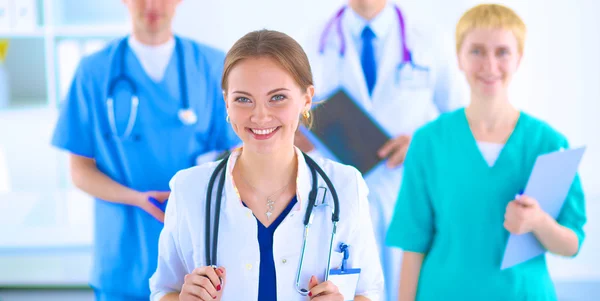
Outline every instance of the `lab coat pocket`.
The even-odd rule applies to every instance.
[[[353,300],[356,294],[356,290],[358,282],[360,275],[361,269],[351,269],[341,270],[337,269],[335,270],[331,270],[329,280],[335,285],[336,285],[339,291],[343,296],[345,301],[349,301]]]
[[[329,277],[329,281],[336,285],[339,291],[343,296],[345,300],[354,300],[357,285],[360,274],[361,269],[357,269],[347,266],[342,266],[344,254],[339,252],[333,252],[331,258],[331,264]]]
[[[433,91],[430,87],[408,88],[401,83],[393,92],[393,101],[380,102],[377,112],[377,120],[391,135],[395,136],[404,133],[409,133],[416,129],[416,126],[428,121],[437,110],[432,100],[433,95]]]
[[[406,89],[414,90],[423,89],[428,89],[431,85],[430,70],[428,66],[423,66],[411,63],[405,63],[397,67],[395,78],[396,84]]]
[[[333,251],[335,252],[332,252],[331,257],[330,269],[337,269],[341,268],[342,263],[343,259],[343,253],[337,252]]]

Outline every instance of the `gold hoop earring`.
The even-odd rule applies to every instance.
[[[306,111],[302,114],[305,119],[308,120],[310,117],[310,111],[306,110],[308,111]]]

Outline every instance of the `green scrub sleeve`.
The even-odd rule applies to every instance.
[[[425,165],[430,149],[426,144],[428,136],[419,130],[415,134],[409,147],[404,165],[404,170],[401,188],[396,203],[394,212],[386,238],[386,245],[394,247],[398,247],[406,251],[421,253],[428,253],[434,236],[434,227],[433,210],[427,185],[427,177]]]
[[[578,250],[573,256],[577,255],[585,238],[583,227],[586,222],[585,201],[584,195],[579,175],[577,174],[573,182],[557,220],[559,224],[572,230],[578,236]]]
[[[578,236],[578,250],[573,256],[573,257],[577,255],[585,238],[583,227],[587,220],[586,215],[584,191],[582,187],[579,174],[576,175],[568,193],[565,201],[557,219],[557,222],[561,225],[570,229]],[[563,146],[566,150],[569,148],[568,142],[564,138]]]

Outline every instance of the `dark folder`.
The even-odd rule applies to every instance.
[[[381,128],[364,109],[354,102],[343,90],[339,90],[333,96],[318,104],[312,109],[313,123],[311,132],[341,163],[354,166],[364,175],[370,171],[382,161],[377,154],[378,150],[390,139],[386,133]]]

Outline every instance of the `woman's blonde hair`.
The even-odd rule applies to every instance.
[[[517,40],[519,52],[523,53],[526,34],[526,26],[521,18],[510,8],[497,4],[482,4],[474,7],[465,12],[456,25],[456,49],[457,53],[460,51],[466,35],[472,30],[481,28],[492,29],[504,29],[512,31]]]

